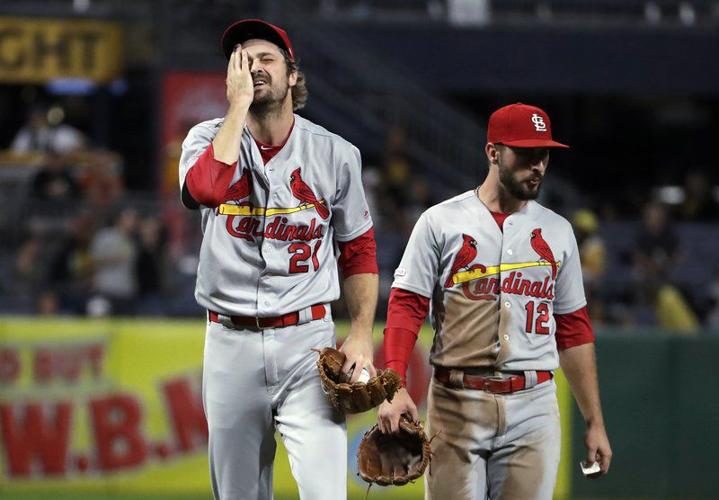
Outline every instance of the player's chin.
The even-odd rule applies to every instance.
[[[541,182],[526,181],[523,190],[528,199],[535,199],[539,195],[541,187]]]

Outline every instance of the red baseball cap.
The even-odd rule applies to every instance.
[[[569,146],[553,140],[552,136],[550,119],[545,111],[537,107],[521,103],[517,103],[502,107],[494,112],[489,119],[487,138],[488,142],[495,144],[500,143],[509,146],[530,148],[534,147],[569,148]]]
[[[288,52],[290,60],[295,61],[294,48],[285,30],[260,19],[244,19],[231,24],[224,32],[221,38],[221,48],[228,61],[237,43],[241,44],[250,39],[261,39],[269,41]]]

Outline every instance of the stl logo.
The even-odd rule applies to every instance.
[[[547,128],[542,116],[541,116],[536,113],[534,113],[531,118],[532,121],[535,127],[536,131],[541,132],[546,132]]]

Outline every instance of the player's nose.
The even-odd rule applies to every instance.
[[[546,169],[546,162],[542,159],[541,159],[531,163],[531,169],[543,175]]]
[[[544,175],[548,162],[548,157],[544,155],[538,155],[533,155],[529,160],[530,169],[542,175]]]

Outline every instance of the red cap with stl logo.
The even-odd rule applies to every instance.
[[[269,41],[288,52],[290,60],[295,61],[295,56],[294,49],[291,41],[286,31],[279,27],[260,19],[245,19],[236,22],[229,26],[224,32],[221,39],[221,44],[222,50],[228,61],[237,43],[241,44],[250,39],[261,39]]]
[[[537,147],[560,148],[569,148],[569,146],[552,140],[551,123],[546,112],[540,108],[522,103],[516,103],[498,109],[489,118],[487,139],[489,143],[497,144],[501,143],[508,146],[530,148]]]

